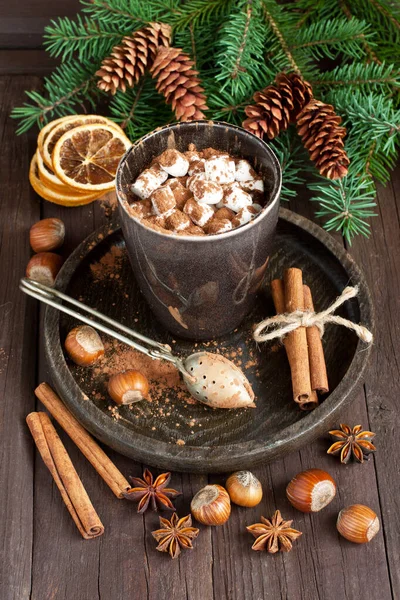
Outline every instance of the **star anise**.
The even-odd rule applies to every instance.
[[[129,478],[133,486],[123,494],[126,499],[138,502],[138,513],[144,513],[148,508],[150,503],[153,511],[162,510],[169,510],[174,511],[176,510],[169,498],[176,499],[181,493],[173,489],[166,487],[171,479],[171,473],[164,473],[158,476],[154,481],[153,476],[147,468],[143,474],[143,479],[134,477]]]
[[[262,523],[257,523],[247,527],[247,529],[256,539],[252,547],[253,550],[258,551],[267,550],[271,553],[275,553],[279,550],[283,552],[289,552],[292,548],[292,542],[302,535],[302,532],[296,530],[291,528],[292,520],[288,521],[284,521],[279,510],[276,510],[273,517],[269,520],[261,516]]]
[[[363,431],[361,425],[357,425],[352,428],[345,424],[340,424],[340,430],[332,430],[328,432],[335,441],[330,447],[327,452],[328,454],[337,455],[340,453],[340,459],[341,463],[347,464],[352,455],[358,462],[363,463],[364,459],[368,459],[368,454],[377,450],[371,441],[375,435],[373,432],[367,431]]]
[[[192,527],[192,523],[191,514],[179,519],[176,513],[174,513],[170,520],[160,517],[159,517],[161,529],[152,532],[153,537],[159,542],[157,549],[162,552],[168,552],[173,559],[177,557],[181,552],[181,548],[188,549],[192,549],[193,548],[191,540],[195,539],[199,533],[199,529]]]

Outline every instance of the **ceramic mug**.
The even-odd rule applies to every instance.
[[[264,276],[277,222],[281,184],[281,168],[275,155],[268,145],[252,134],[239,127],[219,122],[203,121],[194,121],[165,126],[150,133],[142,138],[131,147],[122,159],[118,168],[116,182],[120,219],[129,257],[141,290],[159,321],[175,336],[199,340],[210,339],[226,334],[236,328],[251,309]],[[189,236],[166,233],[147,227],[129,211],[129,203],[134,200],[130,187],[142,171],[148,167],[153,158],[169,148],[175,148],[183,152],[187,150],[190,143],[194,143],[198,150],[211,147],[248,160],[263,177],[266,197],[266,203],[260,214],[250,223],[225,233],[207,236]]]

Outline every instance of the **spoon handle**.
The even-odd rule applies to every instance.
[[[20,289],[25,293],[56,309],[69,315],[106,334],[111,336],[145,354],[153,359],[161,359],[166,360],[174,364],[177,369],[184,375],[188,375],[183,365],[182,361],[171,353],[171,349],[168,345],[159,343],[125,326],[96,310],[53,288],[51,288],[40,283],[23,277],[20,281]],[[135,338],[148,345],[146,346],[131,339]],[[75,310],[68,305],[76,306],[80,310]],[[106,325],[98,321],[103,321]]]

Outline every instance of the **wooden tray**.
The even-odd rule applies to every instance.
[[[177,353],[187,354],[202,349],[222,353],[243,368],[257,396],[257,408],[226,411],[209,408],[192,400],[179,386],[171,365],[150,361],[104,337],[107,344],[106,359],[96,368],[80,368],[64,358],[62,343],[67,333],[77,322],[47,306],[45,318],[45,346],[54,386],[72,413],[98,439],[128,457],[163,469],[196,472],[221,472],[250,467],[262,461],[270,461],[300,447],[324,432],[337,422],[337,413],[352,399],[356,385],[361,380],[371,350],[344,327],[328,326],[324,338],[324,344],[331,390],[314,412],[302,413],[292,400],[290,373],[284,349],[277,343],[264,344],[259,348],[251,339],[251,325],[274,313],[267,283],[291,265],[303,269],[305,282],[311,286],[317,310],[327,307],[348,284],[360,286],[359,297],[348,302],[338,314],[373,328],[373,313],[370,296],[364,277],[350,255],[317,225],[290,211],[281,208],[276,239],[265,284],[256,307],[239,329],[222,339],[207,343],[197,343],[173,339],[155,319],[139,291],[131,270],[121,231],[117,225],[99,230],[82,243],[65,263],[58,277],[57,288],[156,340],[171,344]],[[153,377],[151,400],[116,409],[106,392],[106,381],[113,372],[134,367],[143,369]]]

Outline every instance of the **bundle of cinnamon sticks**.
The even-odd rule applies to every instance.
[[[287,335],[283,340],[290,366],[294,400],[302,410],[313,410],[318,404],[318,393],[327,393],[329,390],[325,360],[320,334],[316,326],[310,327],[299,327]],[[310,287],[303,285],[302,271],[297,268],[289,268],[284,273],[283,280],[277,278],[271,282],[271,292],[277,314],[289,313],[297,311],[315,311]]]
[[[104,527],[81,481],[65,448],[47,414],[42,412],[29,413],[26,420],[38,450],[45,464],[49,470],[60,492],[64,502],[82,536],[86,539],[92,539],[103,534]],[[105,453],[68,410],[57,395],[47,383],[43,383],[34,391],[36,395],[75,443],[117,497],[123,499],[123,492],[130,488],[129,483]]]

